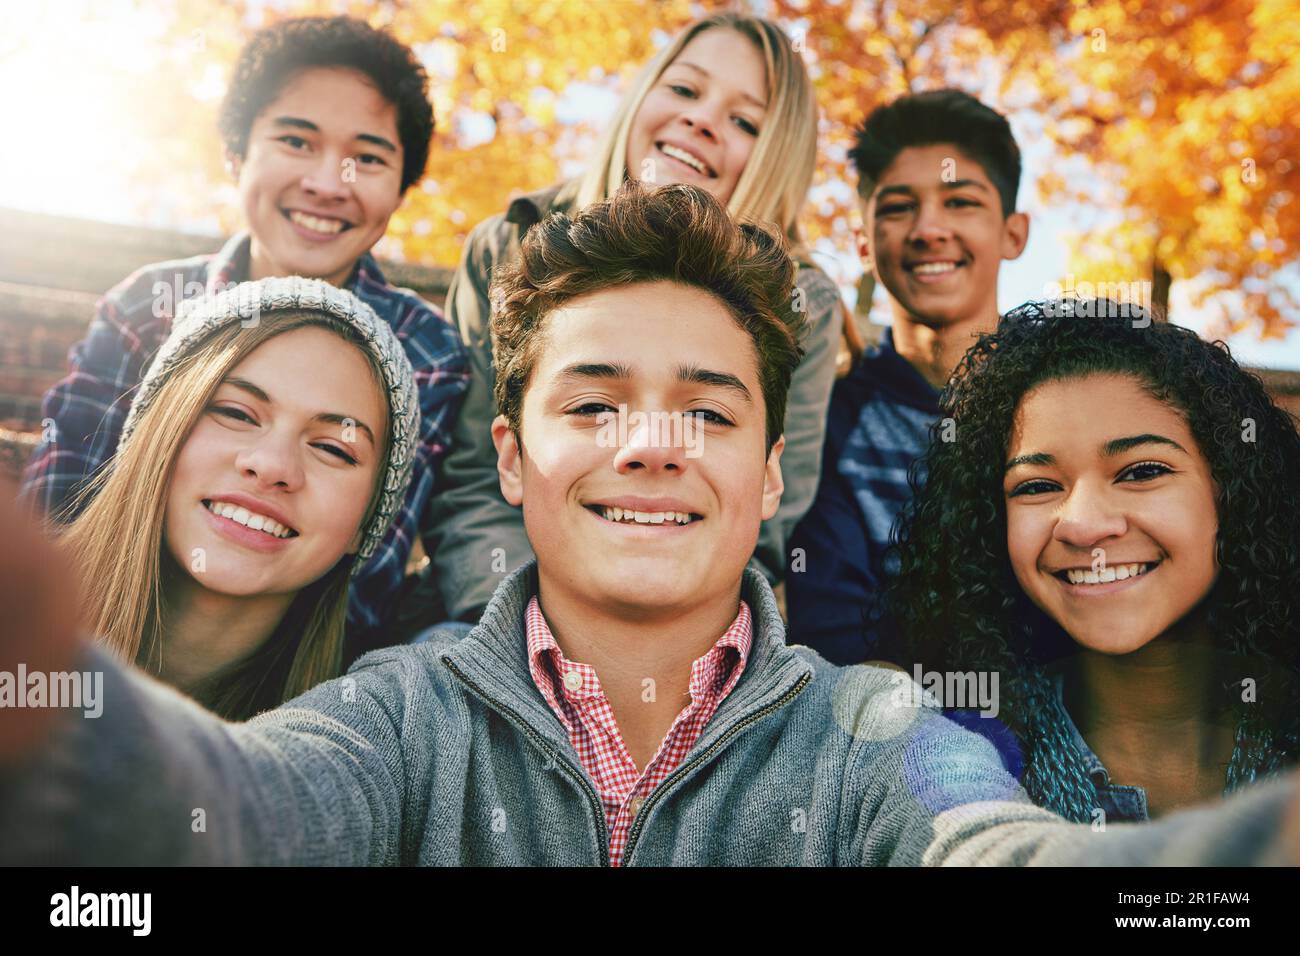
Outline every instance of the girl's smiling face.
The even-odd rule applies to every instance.
[[[1171,629],[1207,596],[1216,580],[1217,489],[1208,464],[1181,413],[1152,396],[1137,378],[1119,373],[1099,373],[1039,384],[1022,398],[1013,424],[1003,488],[1006,497],[1008,554],[1015,576],[1028,597],[1085,648],[1107,654],[1132,653]]]
[[[640,106],[629,131],[627,147],[627,172],[633,179],[649,179],[657,185],[680,183],[698,186],[713,194],[724,205],[728,202],[756,144],[765,115],[768,96],[766,70],[762,55],[748,38],[734,30],[719,28],[704,31],[693,38],[666,68]]]
[[[207,590],[231,596],[295,593],[325,574],[346,553],[355,552],[386,449],[387,407],[370,365],[360,349],[327,328],[307,326],[280,333],[252,350],[222,381],[179,452],[174,466],[164,518],[164,544],[177,564]]]

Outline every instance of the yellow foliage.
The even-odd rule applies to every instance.
[[[854,181],[845,159],[853,129],[874,106],[904,92],[958,84],[1001,108],[1034,110],[1063,156],[1086,156],[1093,172],[1088,183],[1052,172],[1040,179],[1045,200],[1115,204],[1118,213],[1115,230],[1076,241],[1074,273],[1103,265],[1117,275],[1148,275],[1155,257],[1176,278],[1201,277],[1211,294],[1281,267],[1296,268],[1300,246],[1300,160],[1300,19],[1286,0],[985,0],[769,0],[766,12],[800,36],[823,116],[817,183]],[[142,143],[139,177],[167,198],[172,213],[209,217],[226,180],[214,125],[216,100],[196,100],[195,91],[214,66],[225,76],[246,36],[270,17],[348,11],[390,28],[419,51],[429,68],[438,130],[425,181],[411,190],[381,251],[428,264],[453,265],[467,232],[478,222],[503,210],[512,194],[541,187],[581,167],[604,117],[571,127],[556,120],[571,83],[588,83],[618,93],[667,38],[696,15],[747,4],[708,0],[423,0],[416,2],[289,0],[272,5],[251,0],[139,0],[163,17],[174,53],[148,81],[148,106],[134,116]],[[806,231],[851,249],[852,199],[829,198],[808,213]],[[470,112],[492,117],[496,135],[486,143],[468,146],[456,121]],[[1273,334],[1286,322],[1277,296],[1253,295],[1254,321]],[[221,222],[234,226],[234,209],[225,208]]]

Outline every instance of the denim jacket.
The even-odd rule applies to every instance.
[[[1150,819],[1146,792],[1142,787],[1112,783],[1108,771],[1086,742],[1065,707],[1063,697],[1063,677],[1058,674],[1054,679],[1058,699],[1070,733],[1079,752],[1083,757],[1090,777],[1097,791],[1098,803],[1107,824],[1114,822],[1144,822]]]

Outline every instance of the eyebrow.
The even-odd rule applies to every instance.
[[[372,446],[376,445],[374,433],[368,425],[353,416],[348,416],[337,413],[320,413],[313,417],[313,421],[342,425],[351,424],[365,432]],[[273,400],[262,388],[247,380],[239,378],[227,378],[221,383],[243,390],[262,402],[268,404],[273,404]]]
[[[289,116],[280,116],[273,121],[273,126],[302,129],[314,132],[320,132],[318,125],[304,118]],[[365,133],[357,133],[353,138],[357,140],[371,143],[394,153],[398,151],[397,146],[387,139],[373,134]]]
[[[1114,439],[1103,444],[1101,450],[1103,457],[1113,457],[1137,447],[1152,444],[1170,446],[1186,454],[1186,450],[1177,442],[1167,437],[1150,433]],[[1021,465],[1032,465],[1039,466],[1056,464],[1054,456],[1044,453],[1033,453],[1013,458],[1007,462],[1004,472]]]
[[[989,187],[981,181],[970,179],[961,179],[948,182],[941,182],[940,188],[950,191],[968,187],[990,192]],[[898,194],[910,196],[915,194],[915,190],[910,185],[893,185],[882,187],[876,194],[874,198],[878,201],[889,196]]]
[[[694,365],[680,364],[676,370],[677,382],[727,389],[734,392],[748,404],[753,405],[752,394],[738,377],[730,373],[704,369]],[[631,366],[621,363],[574,363],[564,368],[555,378],[556,384],[576,383],[592,379],[626,381],[633,377]]]
[[[711,79],[713,75],[706,69],[688,61],[676,60],[668,66],[683,66],[688,67]],[[742,91],[740,94],[742,98],[756,106],[758,108],[765,111],[767,107],[766,103],[754,97],[750,94]]]

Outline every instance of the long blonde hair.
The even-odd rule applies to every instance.
[[[665,70],[693,38],[710,29],[729,28],[748,38],[764,56],[768,88],[766,115],[753,150],[727,205],[732,215],[774,223],[784,232],[793,250],[803,258],[807,258],[797,223],[811,185],[816,161],[817,107],[813,86],[801,58],[782,29],[765,19],[728,11],[700,19],[687,26],[674,40],[648,63],[622,101],[587,172],[560,196],[573,198],[579,208],[611,198],[627,176],[627,146],[632,123],[645,98]]]
[[[351,343],[360,344],[354,330],[325,314],[300,309],[264,314],[255,326],[224,325],[195,347],[163,384],[139,421],[132,436],[69,507],[71,512],[84,508],[59,539],[80,575],[82,623],[113,653],[155,675],[161,671],[165,626],[163,540],[164,514],[176,459],[219,385],[236,365],[271,337],[305,326],[323,326]],[[190,691],[219,714],[242,720],[341,673],[351,560],[342,560],[298,595],[273,635],[253,654]],[[380,469],[362,526],[370,520],[378,501],[383,474]],[[371,365],[376,384],[383,378],[369,349],[358,346]]]

